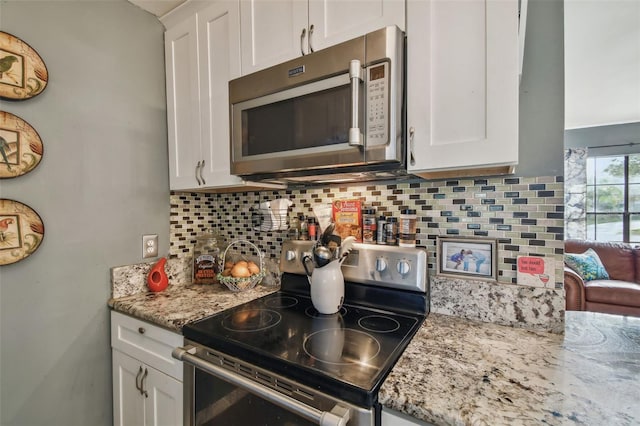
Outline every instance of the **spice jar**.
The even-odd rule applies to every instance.
[[[375,214],[375,210],[372,208],[366,208],[362,210],[362,220],[363,238],[363,242],[371,244],[376,242],[376,234],[377,226]]]
[[[377,224],[377,235],[376,239],[377,244],[386,244],[386,237],[385,233],[386,217],[382,215],[378,217]]]
[[[396,217],[388,217],[385,226],[385,243],[388,245],[397,245],[398,221]]]
[[[227,245],[224,238],[215,232],[209,232],[197,237],[193,252],[192,282],[195,284],[213,284],[218,283],[217,274],[222,271],[222,267],[221,262],[222,254]]]
[[[404,247],[416,247],[416,235],[417,219],[416,210],[412,209],[405,209],[401,211],[399,222],[398,237],[399,246]]]

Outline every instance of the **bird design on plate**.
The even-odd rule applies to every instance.
[[[17,262],[27,257],[35,252],[42,243],[44,236],[44,225],[39,215],[30,207],[17,201],[6,199],[0,199],[0,265],[5,265]]]
[[[37,52],[24,41],[8,33],[0,31],[0,98],[19,100],[28,99],[41,93],[46,87],[48,80],[48,72],[45,63]]]

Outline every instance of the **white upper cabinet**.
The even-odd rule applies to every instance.
[[[197,186],[196,176],[198,171],[196,166],[201,164],[201,143],[199,105],[199,91],[197,39],[197,16],[193,15],[167,30],[165,34],[165,50],[167,94],[167,117],[169,155],[170,189],[185,189]]]
[[[356,37],[389,25],[396,25],[404,31],[405,25],[405,0],[399,0],[268,0],[240,0],[242,55],[242,74],[245,75],[327,47]]]
[[[407,0],[407,84],[408,172],[428,178],[472,174],[499,174],[511,171],[518,160],[518,89],[519,79],[518,0]]]
[[[229,106],[228,81],[240,76],[240,29],[239,4],[237,0],[221,0],[213,2],[188,2],[163,18],[167,28],[165,35],[165,58],[166,64],[168,131],[170,186],[172,190],[186,190],[207,191],[257,189],[267,186],[244,181],[230,172]]]

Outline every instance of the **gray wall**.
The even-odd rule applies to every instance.
[[[565,148],[576,148],[585,147],[589,148],[588,155],[622,155],[636,153],[640,152],[640,122],[636,123],[631,123],[575,129],[570,129],[565,131]]]
[[[0,358],[0,425],[13,425],[107,425],[112,423],[110,333],[107,301],[110,296],[110,267],[141,262],[141,234],[156,233],[160,235],[160,253],[168,253],[169,205],[163,39],[163,28],[156,18],[123,0],[95,1],[18,1],[0,2],[0,28],[25,40],[42,56],[49,70],[50,83],[43,93],[33,99],[17,102],[1,101],[0,108],[24,119],[38,131],[44,143],[44,158],[38,167],[28,175],[0,181],[0,197],[19,200],[37,210],[45,224],[45,238],[37,252],[20,262],[0,267],[0,309],[1,331]]]
[[[564,40],[563,31],[564,25],[563,4],[562,0],[529,0],[528,7],[523,69],[520,88],[519,135],[519,163],[516,167],[516,176],[563,176],[564,90]]]

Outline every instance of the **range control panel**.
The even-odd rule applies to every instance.
[[[392,246],[356,243],[342,265],[342,270],[345,280],[355,282],[378,286],[414,291],[426,292],[428,277],[427,250],[423,248],[409,248]],[[304,256],[311,256],[315,241],[288,240],[283,242],[280,263],[280,271],[300,275],[306,274],[303,264]],[[311,272],[313,267],[311,261],[306,264]]]

